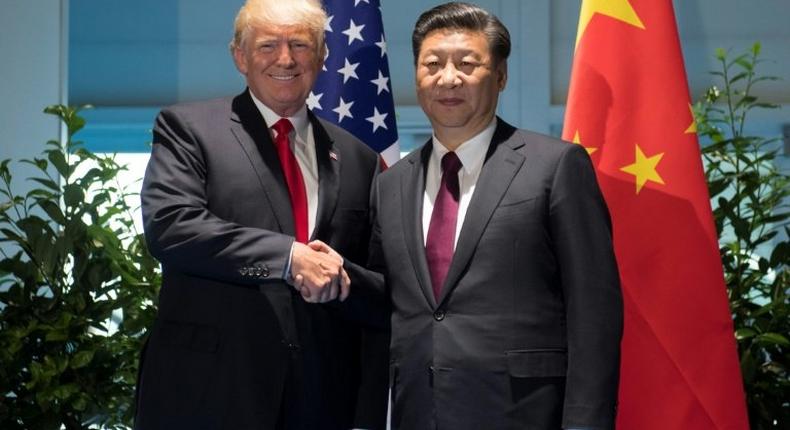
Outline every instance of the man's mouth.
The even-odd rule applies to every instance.
[[[282,75],[272,75],[274,74],[268,76],[276,80],[283,81],[289,81],[294,79],[299,75],[294,74]]]
[[[441,105],[448,106],[455,106],[460,104],[463,103],[463,99],[459,98],[455,98],[449,97],[451,98],[441,98],[437,100]]]

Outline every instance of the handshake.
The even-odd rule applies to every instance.
[[[342,302],[348,297],[350,290],[350,279],[343,267],[343,258],[334,250],[322,241],[316,240],[306,244],[294,242],[292,250],[290,277],[292,285],[299,291],[306,302],[313,303],[324,303],[339,298]]]

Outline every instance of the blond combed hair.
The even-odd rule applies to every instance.
[[[234,24],[234,35],[229,45],[231,52],[238,48],[242,48],[252,28],[256,27],[276,25],[288,26],[292,25],[306,27],[310,33],[314,35],[318,50],[322,52],[324,45],[324,27],[327,20],[327,15],[321,4],[320,0],[247,0],[236,16]]]

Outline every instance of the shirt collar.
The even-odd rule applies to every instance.
[[[306,139],[309,122],[306,105],[300,108],[293,116],[287,118],[292,124],[296,133],[301,139],[303,141],[308,141]],[[255,96],[250,90],[249,93],[258,109],[263,117],[268,127],[270,128],[279,120],[284,117],[280,116],[258,99]]]
[[[467,175],[480,169],[484,161],[485,155],[495,132],[497,121],[495,115],[488,126],[479,133],[468,140],[462,143],[456,148],[455,152],[462,164],[462,168]],[[450,151],[437,139],[435,133],[432,137],[433,142],[432,155],[437,161],[441,161],[442,157]]]

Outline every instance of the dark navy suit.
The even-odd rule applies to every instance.
[[[384,272],[387,286],[383,293],[392,302],[390,372],[393,401],[393,429],[408,430],[549,429],[570,428],[613,429],[618,386],[619,348],[622,330],[622,298],[612,244],[610,220],[587,153],[581,146],[515,128],[499,119],[459,235],[447,277],[438,300],[434,298],[423,242],[422,210],[427,162],[431,153],[431,141],[379,176],[373,205],[376,213],[371,255],[373,266]]]
[[[289,428],[316,429],[383,428],[386,415],[387,377],[386,334],[358,325],[357,311],[372,311],[370,305],[356,303],[354,293],[346,304],[309,305],[282,279],[293,241],[294,230],[288,193],[279,160],[267,128],[248,91],[236,97],[179,105],[163,110],[155,122],[152,154],[143,184],[142,205],[146,237],[153,255],[162,262],[163,277],[158,316],[143,354],[136,417],[136,429],[273,429],[284,424]],[[370,233],[369,194],[379,166],[378,155],[345,131],[309,114],[314,133],[319,179],[317,217],[312,238],[326,242],[343,256],[354,287],[358,264],[367,261],[367,244]]]

